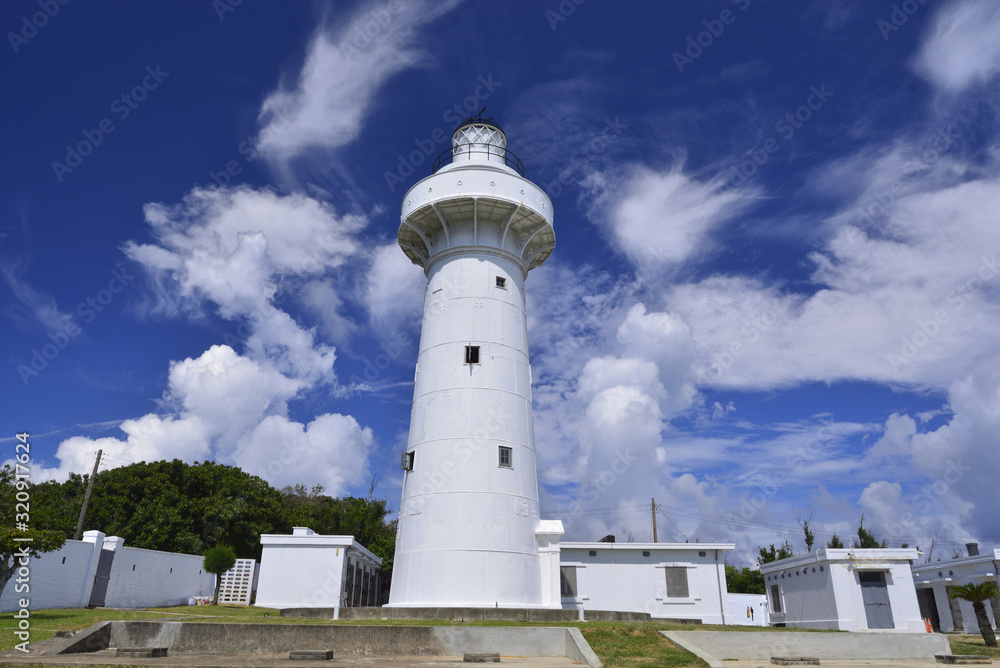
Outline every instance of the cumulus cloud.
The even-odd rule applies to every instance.
[[[311,148],[335,149],[348,143],[358,136],[379,89],[389,78],[403,70],[425,62],[427,57],[422,47],[420,27],[452,10],[461,0],[448,0],[444,2],[418,2],[366,3],[345,22],[328,21],[317,30],[308,46],[304,64],[294,84],[282,86],[266,98],[261,107],[258,149],[274,160],[285,162]]]
[[[986,82],[1000,72],[1000,41],[996,38],[1000,30],[1000,6],[991,0],[958,0],[945,5],[939,9],[915,59],[916,70],[941,90],[952,93],[959,92],[976,83]]]

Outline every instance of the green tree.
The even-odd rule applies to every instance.
[[[831,540],[827,544],[827,548],[836,549],[841,549],[845,547],[842,541],[836,533],[833,533]]]
[[[224,545],[216,545],[205,552],[203,565],[205,570],[216,575],[216,583],[213,601],[213,605],[217,605],[221,584],[221,575],[228,571],[235,565],[236,559],[236,555],[234,551],[231,547]]]
[[[765,587],[764,576],[760,571],[745,567],[738,569],[732,566],[726,565],[725,567],[727,590],[730,593],[765,594]]]
[[[886,548],[888,543],[884,540],[880,541],[864,526],[864,516],[862,513],[859,523],[857,534],[857,539],[854,543],[853,548]]]
[[[30,485],[26,480],[16,478],[15,471],[9,466],[4,466],[0,471],[0,552],[0,595],[20,567],[30,567],[30,560],[38,557],[44,553],[60,549],[65,544],[65,536],[59,532],[44,530],[31,526],[32,511]],[[17,529],[17,522],[22,521],[18,516],[22,514],[27,515],[28,529]]]
[[[96,479],[85,527],[124,538],[127,545],[141,548],[202,555],[206,549],[220,543],[230,544],[239,557],[259,558],[261,549],[259,541],[261,533],[289,533],[292,526],[282,505],[282,494],[258,477],[250,475],[235,467],[206,462],[191,465],[175,460],[135,464],[102,472]],[[38,527],[62,532],[67,537],[72,536],[83,498],[88,476],[72,476],[64,483],[45,483],[34,487],[32,507],[38,506]]]
[[[759,547],[759,563],[762,564],[788,558],[794,556],[793,547],[787,539],[780,547],[776,549],[773,543],[767,548]]]
[[[982,582],[980,583],[970,583],[953,587],[949,595],[953,599],[959,599],[972,602],[981,634],[986,645],[992,647],[997,647],[997,640],[986,611],[985,602],[992,598],[1000,596],[1000,589],[995,582]]]

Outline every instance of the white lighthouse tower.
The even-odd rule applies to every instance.
[[[425,271],[427,281],[408,444],[402,456],[404,478],[389,606],[407,607],[560,607],[557,541],[562,534],[561,521],[540,521],[533,427],[524,284],[529,270],[541,265],[555,247],[552,204],[542,189],[523,177],[522,163],[506,149],[506,135],[495,122],[474,118],[455,129],[452,148],[436,160],[432,174],[415,184],[404,196],[397,241],[405,254]]]

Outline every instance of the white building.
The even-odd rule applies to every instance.
[[[794,627],[856,631],[925,632],[911,574],[911,564],[918,556],[916,549],[831,549],[828,548],[761,565],[770,607],[771,623]]]
[[[663,543],[565,542],[560,544],[560,588],[562,609],[622,611],[648,613],[654,618],[686,619],[699,620],[707,624],[726,624],[728,606],[725,573],[725,553],[734,549],[734,543]]]
[[[930,619],[935,631],[980,633],[972,602],[949,598],[952,588],[957,585],[987,581],[997,582],[1000,575],[1000,549],[994,549],[989,553],[980,555],[977,544],[968,544],[969,556],[927,564],[914,566],[912,571],[922,618]],[[998,628],[997,624],[1000,619],[1000,598],[994,598],[985,604],[987,614],[994,629]]]
[[[293,535],[261,534],[262,552],[255,605],[276,609],[318,607],[331,608],[379,605],[378,594],[380,590],[379,573],[382,561],[350,536],[319,535],[306,527],[293,527]]]
[[[769,608],[766,595],[737,593],[729,592],[728,597],[728,611],[725,624],[747,626],[759,626],[763,627],[770,626]]]
[[[540,557],[540,549],[549,549],[563,531],[558,522],[541,524],[539,515],[524,286],[529,270],[541,265],[555,247],[552,204],[542,189],[523,177],[521,162],[506,149],[506,135],[493,121],[477,119],[462,124],[453,134],[453,146],[435,164],[435,172],[417,183],[404,196],[397,242],[412,262],[424,268],[427,281],[408,444],[402,456],[404,476],[389,606],[415,607],[559,607],[551,560]]]

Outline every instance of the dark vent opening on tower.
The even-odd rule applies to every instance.
[[[502,289],[506,289],[506,278],[501,276],[496,276],[496,287]]]
[[[480,364],[480,359],[479,355],[480,347],[478,346],[470,346],[465,347],[465,364]]]
[[[403,451],[401,461],[401,468],[405,471],[412,471],[414,462],[414,451],[404,452]]]

